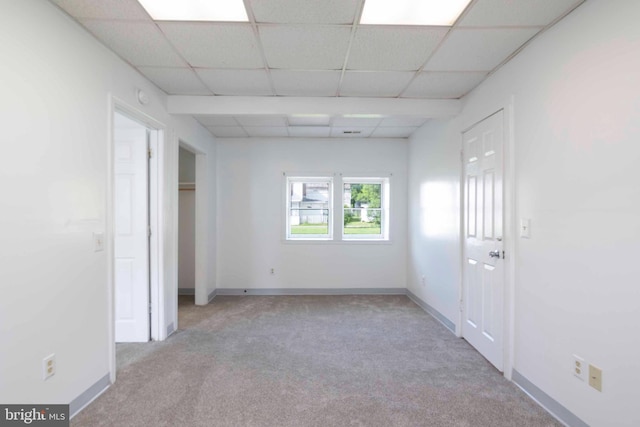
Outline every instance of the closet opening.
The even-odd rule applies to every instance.
[[[180,144],[179,152],[178,219],[178,307],[184,304],[195,304],[196,292],[196,198],[198,190],[196,183],[196,154],[188,150],[184,145]]]

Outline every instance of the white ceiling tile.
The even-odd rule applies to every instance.
[[[139,71],[164,91],[171,95],[212,95],[212,93],[200,80],[191,68],[166,68],[144,67],[138,67]]]
[[[391,116],[383,119],[379,126],[382,127],[418,127],[423,125],[429,119],[421,116]]]
[[[478,0],[458,25],[461,26],[546,26],[584,0]]]
[[[329,137],[331,132],[331,128],[327,126],[290,126],[288,129],[290,137]]]
[[[414,72],[385,72],[347,71],[344,76],[340,92],[340,96],[384,97],[397,97],[414,75]]]
[[[318,1],[282,0],[250,0],[256,21],[260,23],[293,23],[316,24],[350,24],[354,22],[358,0],[324,0]]]
[[[337,127],[376,127],[382,121],[382,117],[355,117],[335,116],[332,121],[330,125]]]
[[[493,69],[538,32],[538,28],[512,29],[455,29],[445,41],[426,65],[425,70],[440,71],[489,71]]]
[[[410,136],[419,127],[379,127],[372,133],[371,137],[378,138],[405,138]]]
[[[217,127],[211,127],[209,126],[207,127],[214,136],[222,138],[233,137],[246,137],[248,136],[242,127],[237,126],[235,127],[230,127],[225,126]]]
[[[415,98],[433,98],[446,99],[459,98],[466,94],[476,86],[486,77],[487,73],[483,72],[421,72],[402,95],[402,97]]]
[[[234,126],[238,126],[239,124],[234,117],[230,116],[194,116],[198,121],[205,126],[211,127]]]
[[[360,26],[357,31],[350,51],[347,69],[360,70],[418,70],[425,62],[449,30],[441,27],[425,28],[403,28],[380,26]]]
[[[341,71],[305,71],[283,70],[273,69],[271,73],[277,95],[290,96],[335,96],[338,89]]]
[[[245,126],[244,129],[248,133],[250,137],[288,137],[287,127],[276,127],[268,126],[264,127],[256,126]]]
[[[204,82],[215,94],[220,95],[257,96],[273,95],[265,70],[228,70],[222,69],[218,70],[208,69],[196,69],[197,73]]]
[[[376,127],[332,127],[330,137],[342,137],[349,138],[347,137],[360,138],[364,138],[369,137],[375,128]]]
[[[350,37],[350,28],[345,26],[290,26],[271,25],[258,27],[268,65],[272,68],[307,70],[337,70],[342,69]]]
[[[100,19],[107,20],[107,19],[148,21],[151,22],[151,19],[142,6],[135,0],[51,0],[72,16],[76,18],[87,19]]]
[[[283,127],[287,126],[287,122],[284,116],[253,115],[252,115],[248,115],[244,116],[236,116],[235,118],[242,126],[249,127]]]
[[[194,67],[215,68],[263,68],[264,64],[260,55],[253,30],[250,24],[239,24],[196,22],[162,22],[158,24],[168,39],[188,62]]]
[[[82,20],[81,23],[92,33],[108,47],[127,61],[136,66],[179,67],[185,67],[185,63],[165,39],[154,23],[121,21]]]

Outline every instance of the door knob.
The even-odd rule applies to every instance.
[[[500,258],[500,251],[498,250],[494,250],[496,251],[491,251],[489,252],[489,256],[493,258]]]

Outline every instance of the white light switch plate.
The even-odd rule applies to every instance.
[[[525,238],[529,238],[531,237],[530,230],[531,224],[531,220],[529,219],[522,218],[520,221],[520,237]]]
[[[95,232],[93,233],[94,245],[94,252],[99,252],[104,251],[104,234],[100,232]]]

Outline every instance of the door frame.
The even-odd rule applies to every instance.
[[[208,198],[209,191],[208,184],[207,155],[196,147],[183,139],[179,139],[178,151],[180,147],[196,155],[195,156],[195,199],[195,292],[195,305],[205,305],[209,303],[209,298],[207,285],[208,279],[208,252],[207,248],[208,242],[208,229],[207,225],[208,215]],[[176,216],[175,230],[179,230],[179,215]],[[175,246],[179,251],[178,238],[178,233],[176,233],[176,242]],[[178,309],[178,301],[176,297],[176,314]],[[179,154],[176,158],[179,164]],[[176,315],[176,330],[178,320]]]
[[[504,287],[503,302],[503,374],[510,381],[514,367],[515,329],[515,286],[516,230],[515,220],[516,216],[515,169],[515,145],[514,122],[515,96],[511,97],[505,105],[491,109],[491,112],[473,120],[460,131],[460,211],[459,224],[460,264],[459,268],[460,276],[458,295],[458,299],[460,306],[456,331],[456,336],[462,339],[464,282],[465,227],[464,220],[465,199],[464,156],[463,134],[484,120],[502,111],[503,115],[503,229],[503,247],[505,252],[503,278]]]
[[[150,339],[159,341],[165,339],[161,325],[165,324],[164,301],[164,289],[166,285],[162,267],[165,261],[164,256],[164,250],[165,230],[159,225],[164,223],[164,213],[162,208],[165,200],[164,196],[165,184],[163,179],[165,175],[164,162],[166,146],[166,126],[143,112],[110,94],[108,100],[107,156],[106,209],[106,233],[108,310],[108,356],[110,368],[110,379],[113,384],[116,379],[115,305],[114,238],[114,200],[115,196],[114,185],[114,162],[115,150],[114,131],[115,113],[122,114],[146,127],[151,133],[149,140],[150,148],[155,148],[149,167],[149,210],[150,224],[152,233],[149,244],[149,255],[150,265],[149,269],[150,287],[149,301],[151,305],[150,328]]]

